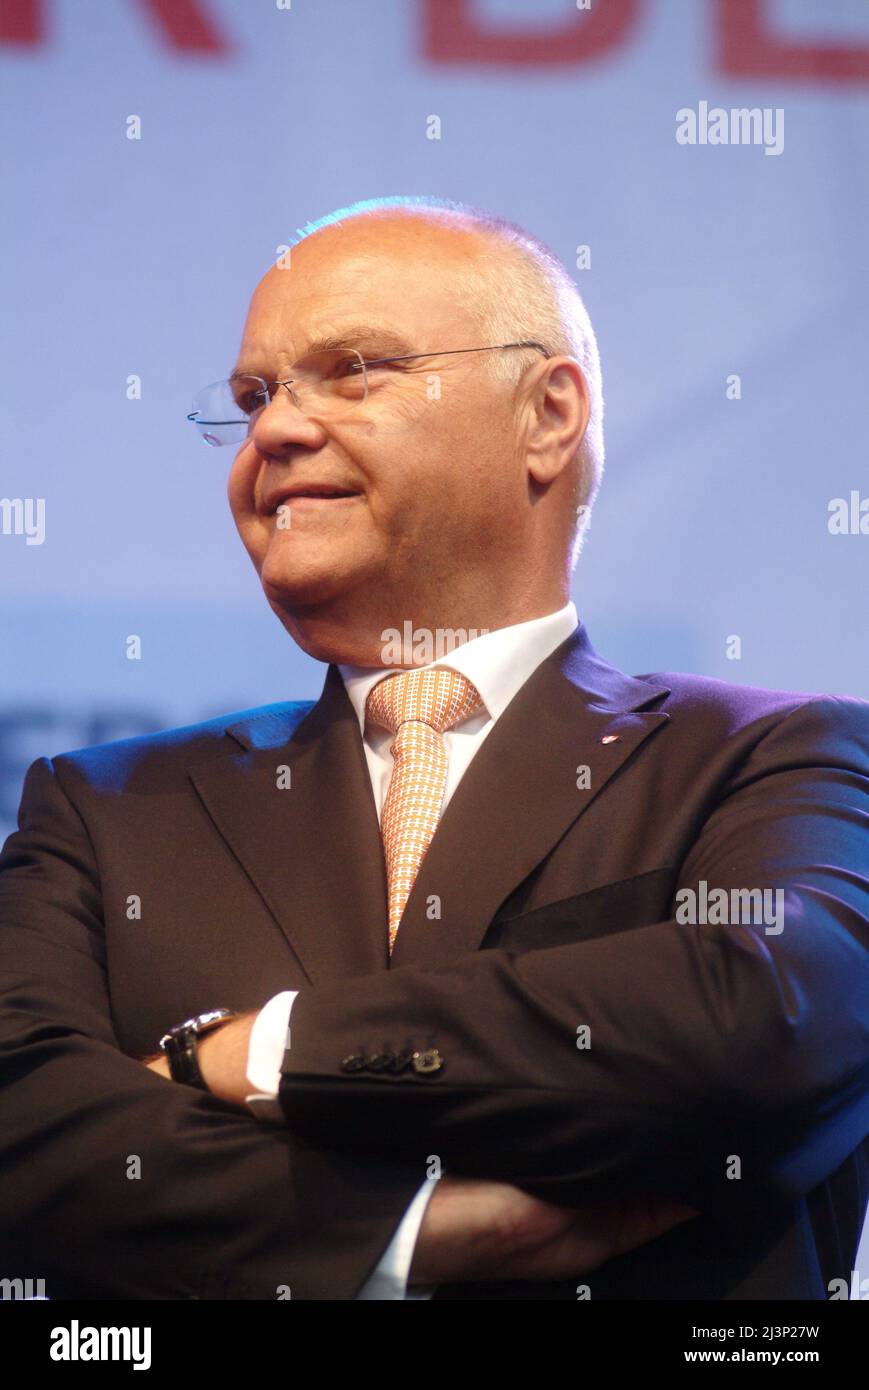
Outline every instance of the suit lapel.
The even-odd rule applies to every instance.
[[[358,723],[338,669],[331,665],[317,705],[278,706],[227,728],[229,753],[190,768],[189,773],[212,820],[260,893],[313,984],[374,972],[388,967],[386,877],[377,815]],[[278,768],[290,768],[291,787],[278,789]]]
[[[392,957],[392,966],[411,964],[434,968],[478,948],[498,907],[546,855],[643,742],[669,719],[667,714],[639,709],[668,693],[668,688],[625,676],[596,655],[581,623],[570,637],[532,673],[486,737],[449,802],[424,859],[405,909]],[[588,789],[577,788],[578,767],[588,767]]]
[[[668,688],[622,674],[595,653],[582,625],[534,671],[485,738],[444,812],[408,900],[390,963],[387,946],[387,896],[382,841],[358,722],[337,667],[331,664],[317,704],[277,706],[227,728],[229,752],[189,768],[189,774],[213,822],[263,898],[313,985],[411,963],[434,968],[478,948],[498,907],[546,855],[627,760],[670,716],[641,708],[668,693]],[[278,789],[278,768],[290,768],[291,788]],[[577,767],[588,767],[588,788],[577,787]],[[441,916],[430,914],[436,897]]]

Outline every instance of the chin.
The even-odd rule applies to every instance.
[[[291,611],[296,607],[328,603],[357,586],[365,577],[363,567],[350,563],[346,547],[310,547],[307,554],[302,548],[295,548],[293,554],[272,548],[267,553],[259,572],[262,586],[268,600],[273,606]]]
[[[297,608],[329,602],[347,588],[347,579],[339,575],[333,570],[320,566],[307,566],[290,569],[286,567],[268,572],[264,568],[260,577],[265,596],[275,610],[291,612]]]

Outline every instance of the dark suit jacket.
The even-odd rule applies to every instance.
[[[571,1207],[629,1193],[671,1194],[703,1213],[667,1235],[566,1284],[447,1286],[438,1297],[575,1298],[578,1283],[596,1299],[826,1298],[830,1279],[850,1279],[869,1187],[869,705],[857,700],[772,692],[679,674],[627,677],[600,659],[581,626],[524,684],[485,741],[446,808],[407,905],[391,963],[386,951],[386,883],[378,824],[357,719],[334,666],[317,704],[281,704],[186,728],[38,760],[27,772],[18,829],[0,856],[0,1045],[4,1071],[0,1115],[0,1273],[45,1278],[49,1297],[274,1298],[282,1285],[298,1298],[353,1298],[379,1259],[433,1157],[449,1172],[499,1177]],[[230,1105],[147,1072],[138,1062],[170,1024],[216,1005],[253,1010],[281,988],[299,988],[279,1094],[288,1125],[262,1125]],[[776,935],[755,924],[679,924],[674,895],[704,881],[712,888],[782,889],[785,928]],[[441,1067],[384,1069],[384,1059],[436,1048]]]

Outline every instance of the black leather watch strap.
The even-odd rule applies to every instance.
[[[198,1063],[197,1032],[192,1028],[183,1026],[169,1033],[165,1050],[172,1079],[204,1090],[208,1090]]]
[[[236,1017],[236,1012],[221,1008],[187,1020],[169,1031],[160,1041],[160,1046],[168,1061],[171,1079],[208,1092],[198,1061],[198,1038]]]

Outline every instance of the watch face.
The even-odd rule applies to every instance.
[[[225,1008],[220,1008],[199,1016],[195,1032],[199,1035],[207,1033],[236,1017],[236,1012]]]
[[[196,1016],[191,1017],[169,1030],[159,1042],[159,1046],[164,1049],[169,1040],[188,1030],[192,1030],[196,1036],[209,1029],[220,1021],[227,1020],[235,1016],[232,1011],[223,1008],[219,1008]]]

